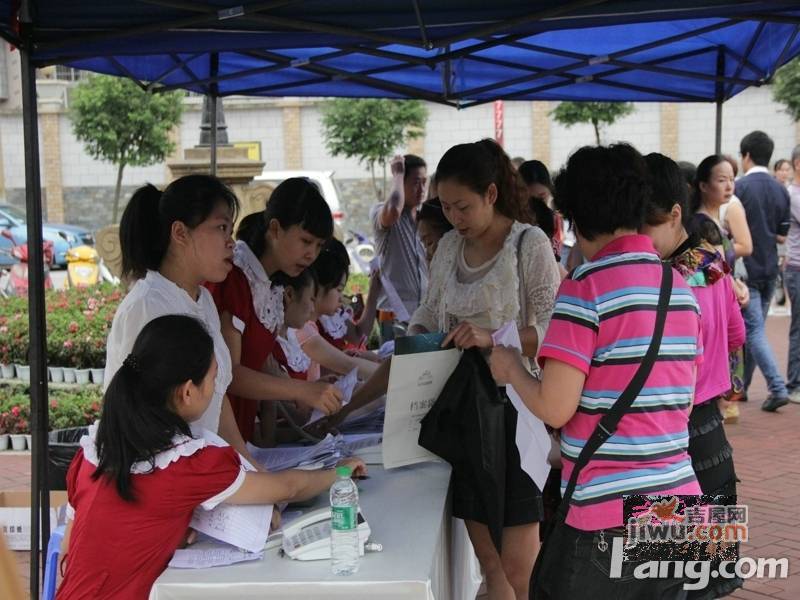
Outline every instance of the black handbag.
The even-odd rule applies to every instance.
[[[565,557],[557,552],[559,536],[564,535],[564,527],[570,501],[575,489],[580,472],[586,465],[597,450],[614,434],[621,419],[636,399],[648,377],[657,358],[662,339],[671,292],[673,279],[672,269],[669,263],[662,261],[662,278],[654,332],[648,349],[634,376],[612,407],[601,419],[580,453],[576,461],[563,497],[553,518],[547,525],[547,532],[534,566],[530,591],[530,598],[543,598],[548,596],[543,588],[548,576],[563,567]]]

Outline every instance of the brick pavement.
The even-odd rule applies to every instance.
[[[793,518],[800,503],[800,435],[800,405],[791,404],[772,414],[761,411],[760,404],[767,395],[763,378],[757,373],[750,395],[750,402],[740,404],[741,413],[740,422],[727,428],[728,435],[734,448],[736,469],[741,482],[739,486],[740,501],[750,506],[750,541],[742,546],[741,556],[754,557],[789,557],[790,577],[783,580],[747,580],[744,589],[729,597],[741,600],[765,600],[769,599],[800,600],[800,529],[793,528]],[[0,454],[0,489],[29,489],[30,458],[28,454],[6,452]],[[768,321],[768,333],[782,370],[785,371],[789,320],[786,316],[773,316]],[[29,563],[27,552],[17,552],[21,575],[27,588]]]

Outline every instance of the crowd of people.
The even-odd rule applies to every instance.
[[[556,498],[550,500],[522,468],[515,440],[518,412],[506,402],[502,546],[495,545],[476,475],[462,465],[453,465],[453,516],[463,519],[484,573],[489,599],[528,598],[545,519],[555,519],[534,578],[537,599],[596,597],[635,598],[716,598],[733,592],[742,580],[713,580],[705,590],[687,592],[679,578],[632,580],[635,560],[624,563],[622,577],[610,578],[609,539],[623,535],[623,494],[706,494],[730,500],[736,493],[736,472],[723,421],[736,399],[746,399],[755,366],[763,371],[771,392],[761,408],[773,412],[790,401],[800,401],[800,145],[789,162],[797,175],[788,185],[786,160],[768,171],[774,144],[766,134],[754,131],[741,141],[741,167],[730,157],[712,154],[695,167],[655,153],[644,156],[628,144],[579,148],[554,178],[541,161],[513,161],[492,139],[460,144],[445,152],[429,182],[426,162],[413,154],[391,160],[392,192],[371,213],[379,265],[372,274],[367,300],[357,314],[342,299],[350,268],[347,250],[334,236],[332,214],[316,186],[302,177],[285,180],[273,192],[262,211],[238,220],[239,202],[229,188],[213,176],[189,175],[161,190],[149,185],[134,192],[119,226],[124,275],[131,287],[115,316],[108,342],[104,408],[67,473],[71,520],[59,597],[143,598],[184,538],[193,510],[223,503],[279,503],[316,495],[333,483],[332,470],[268,473],[249,455],[247,442],[265,446],[328,432],[353,412],[373,406],[385,392],[392,359],[366,349],[364,342],[377,322],[382,342],[407,334],[445,332],[444,344],[483,350],[496,386],[514,385],[526,407],[549,427],[560,451],[550,475]],[[787,241],[785,280],[793,310],[788,376],[782,378],[763,330],[779,271],[777,245]],[[495,346],[493,332],[511,322],[518,328],[522,351]],[[355,370],[361,382],[345,408],[335,378]],[[598,447],[593,440],[617,401],[631,400]],[[367,469],[357,457],[344,461],[360,475]],[[308,426],[313,410],[325,417]],[[126,547],[126,552],[107,553],[107,547]],[[553,513],[562,493],[568,501]]]

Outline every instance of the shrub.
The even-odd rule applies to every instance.
[[[99,418],[102,405],[102,393],[99,388],[93,386],[73,390],[57,389],[50,390],[48,404],[49,430],[73,428],[90,425]],[[28,389],[19,385],[0,385],[0,433],[28,433],[30,428],[30,398]]]
[[[106,341],[115,312],[123,296],[120,288],[106,284],[98,287],[65,290],[53,290],[46,293],[47,360],[49,365],[83,368],[102,368],[105,363]],[[22,298],[10,298],[0,301],[0,362],[7,364],[19,363],[27,365],[29,348],[27,299]]]

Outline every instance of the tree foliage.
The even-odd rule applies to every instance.
[[[800,121],[800,58],[795,58],[777,71],[774,78],[773,92],[773,96],[776,101],[783,104],[787,107],[787,111],[792,117],[794,121]]]
[[[556,121],[568,127],[581,123],[589,123],[593,125],[597,145],[600,145],[600,129],[602,125],[608,125],[612,124],[621,118],[630,114],[635,110],[631,103],[615,102],[562,102],[550,113]]]
[[[373,184],[377,195],[380,191],[376,182],[375,169],[376,164],[382,166],[384,179],[383,190],[385,196],[386,163],[398,147],[406,144],[408,140],[420,137],[427,118],[427,110],[419,100],[353,99],[341,98],[326,102],[322,109],[322,131],[328,151],[335,156],[355,157],[362,164],[371,171]]]
[[[169,137],[169,131],[181,121],[183,91],[163,94],[146,92],[129,79],[101,75],[91,77],[77,86],[70,100],[70,115],[75,136],[83,143],[86,150],[93,158],[116,164],[118,169],[112,221],[117,222],[120,191],[123,171],[126,166],[147,166],[163,161],[175,148]]]

